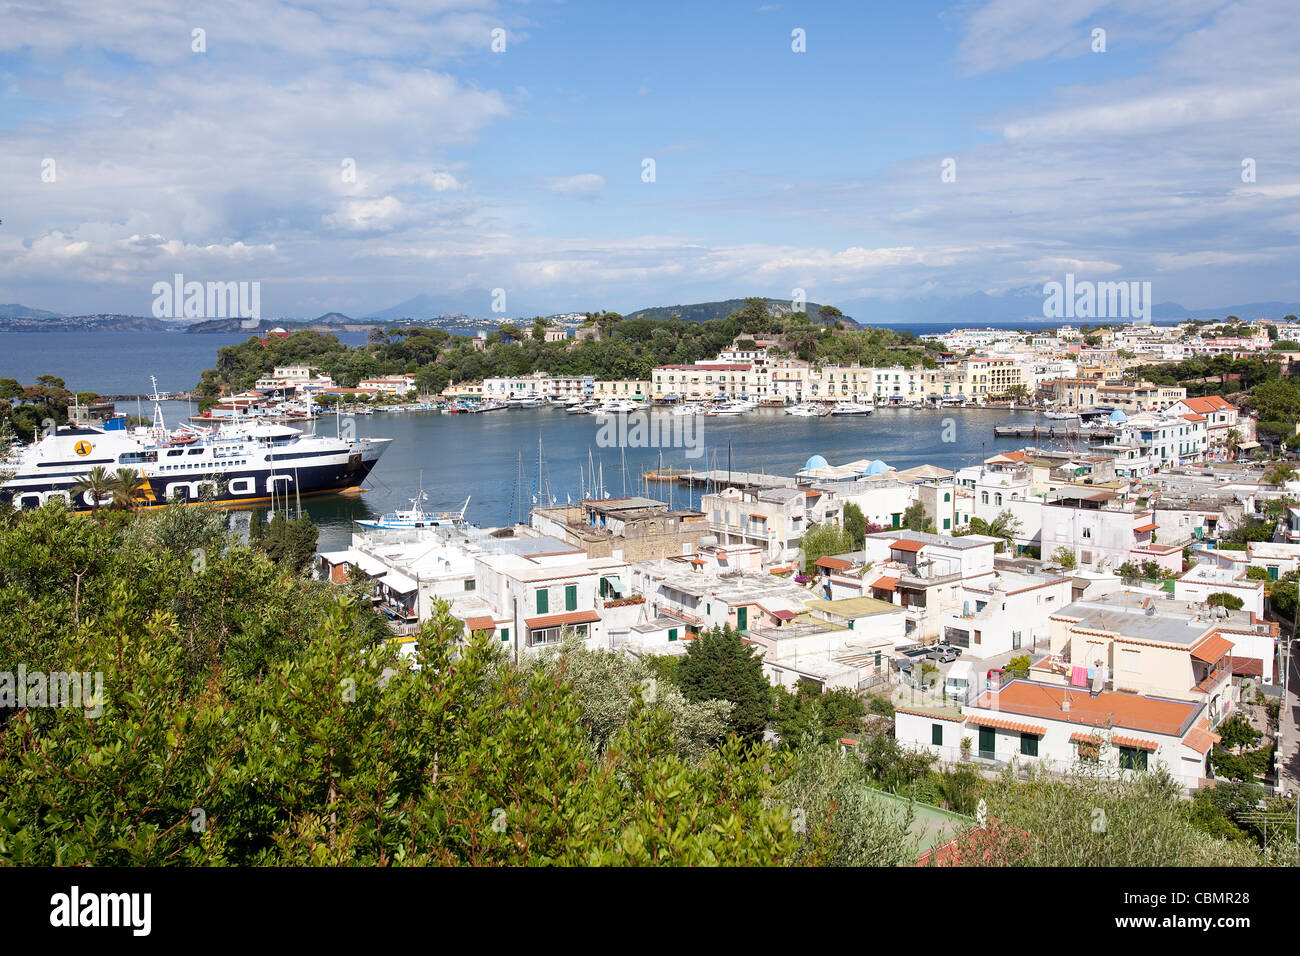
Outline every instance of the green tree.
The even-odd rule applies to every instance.
[[[850,543],[850,550],[864,544],[867,527],[867,522],[859,506],[850,502],[844,505],[842,522],[844,530]]]
[[[804,534],[800,543],[800,548],[803,558],[802,572],[808,574],[816,573],[816,561],[823,556],[848,553],[853,549],[853,544],[848,535],[842,528],[828,524],[811,526]]]
[[[728,626],[704,631],[689,645],[687,654],[680,664],[680,679],[682,690],[688,701],[697,702],[721,700],[730,702],[734,707],[729,716],[730,729],[744,741],[753,743],[761,740],[772,709],[772,689],[763,672],[761,658],[757,656],[755,647],[743,642],[739,632]]]

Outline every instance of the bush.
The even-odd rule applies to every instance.
[[[1232,610],[1240,610],[1244,605],[1243,600],[1235,595],[1225,592],[1217,592],[1208,596],[1207,603],[1211,606],[1222,606]]]

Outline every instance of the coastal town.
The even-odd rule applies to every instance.
[[[1288,343],[1300,326],[1257,321],[1238,337],[1202,337],[1177,326],[1101,328],[1089,346],[1072,327],[1027,336],[1008,330],[961,329],[931,337],[941,349],[932,368],[821,366],[782,356],[780,339],[738,341],[711,361],[656,367],[650,381],[599,382],[534,375],[461,384],[441,397],[459,403],[600,400],[626,395],[630,411],[664,405],[715,408],[737,402],[798,407],[860,402],[872,410],[903,404],[1027,407],[1073,420],[1062,440],[1045,440],[1054,421],[1045,419],[1040,442],[953,471],[926,464],[901,467],[871,457],[831,462],[815,452],[793,475],[684,471],[659,478],[701,487],[697,507],[675,507],[657,497],[590,497],[569,504],[543,503],[521,525],[483,530],[460,520],[427,521],[419,509],[356,531],[348,547],[318,554],[317,574],[336,583],[362,581],[399,643],[412,641],[423,622],[449,611],[468,637],[485,633],[516,661],[575,638],[588,647],[639,657],[682,655],[711,628],[732,628],[754,649],[772,686],[883,695],[891,700],[898,743],[986,771],[1071,768],[1085,762],[1119,775],[1163,767],[1187,794],[1214,784],[1216,727],[1241,714],[1277,747],[1266,777],[1279,795],[1295,786],[1296,729],[1286,718],[1291,621],[1280,622],[1269,589],[1300,572],[1300,481],[1293,470],[1269,464],[1250,413],[1220,395],[1187,396],[1187,390],[1134,379],[1127,368],[1209,354],[1291,361]],[[809,544],[826,528],[842,534],[839,550],[814,553]],[[291,390],[288,376],[269,384]]]

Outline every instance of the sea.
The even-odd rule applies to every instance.
[[[466,520],[487,528],[526,520],[534,503],[578,501],[584,494],[643,495],[686,507],[699,507],[699,493],[677,484],[644,481],[646,471],[666,467],[792,475],[816,454],[837,465],[860,459],[878,459],[899,470],[927,463],[954,470],[995,453],[1023,447],[1024,440],[994,438],[995,424],[1033,424],[1033,413],[992,409],[926,409],[882,408],[868,416],[792,417],[776,409],[759,409],[743,416],[694,419],[698,432],[675,432],[667,411],[651,413],[663,423],[637,447],[626,447],[637,435],[629,430],[621,447],[600,418],[549,408],[513,409],[474,415],[443,415],[436,412],[381,412],[350,421],[356,435],[394,438],[360,495],[304,498],[302,508],[319,525],[321,550],[346,548],[356,520],[407,507],[422,488],[426,511],[459,511],[467,498]],[[73,390],[119,395],[149,394],[156,375],[159,391],[182,392],[194,388],[203,370],[213,365],[218,347],[246,340],[247,335],[97,332],[93,333],[8,333],[0,336],[0,375],[31,384],[41,373],[59,376]],[[197,410],[186,402],[162,402],[166,423],[172,428]],[[328,416],[311,424],[320,434],[333,434],[343,424]],[[151,403],[141,402],[139,408],[118,406],[121,411],[151,415]],[[341,341],[361,344],[365,333],[342,333]]]

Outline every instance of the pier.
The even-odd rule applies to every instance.
[[[1108,439],[1116,436],[1115,430],[1104,428],[1081,428],[1077,425],[1066,426],[994,425],[994,432],[996,438],[1040,438],[1064,440],[1085,440]]]

